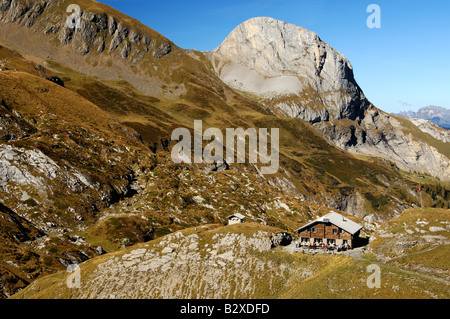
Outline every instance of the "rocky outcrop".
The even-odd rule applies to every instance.
[[[340,210],[349,214],[356,216],[360,218],[365,216],[367,212],[366,211],[366,202],[362,195],[358,192],[347,194],[341,194],[334,198],[328,198],[329,205],[335,207]]]
[[[58,0],[35,1],[3,0],[0,3],[0,23],[13,23],[30,28],[37,32],[41,32],[46,35],[54,34],[63,45],[71,45],[75,51],[82,55],[86,55],[94,50],[100,53],[104,52],[106,43],[109,43],[108,54],[117,51],[119,56],[125,59],[130,59],[133,64],[138,64],[148,52],[153,51],[152,56],[159,59],[171,52],[171,42],[166,42],[159,44],[153,41],[151,35],[130,26],[126,23],[104,13],[94,12],[81,8],[79,24],[73,27],[65,22],[69,18],[63,19],[66,9]]]
[[[155,51],[153,55],[154,57],[159,59],[171,52],[171,46],[170,42],[165,42],[158,48]]]
[[[297,117],[302,119],[312,124],[323,121],[329,121],[330,115],[327,109],[319,104],[314,106],[309,107],[305,107],[296,97],[292,100],[278,102],[275,98],[265,102],[269,106],[280,111],[285,115],[289,117]]]
[[[450,131],[442,128],[435,124],[431,121],[422,119],[411,119],[411,122],[415,125],[422,131],[429,134],[435,138],[442,141],[446,143],[450,143]]]
[[[41,152],[33,150],[28,150],[12,147],[14,146],[0,144],[0,189],[4,191],[9,191],[10,184],[27,185],[32,185],[37,189],[42,189],[47,185],[47,179],[53,179],[57,177],[58,172],[60,169],[56,163]]]
[[[81,266],[81,288],[73,291],[73,298],[95,298],[100,299],[111,298],[251,298],[262,295],[270,295],[277,290],[281,282],[286,281],[293,272],[287,263],[274,261],[263,256],[286,240],[286,236],[275,231],[261,230],[250,231],[243,225],[238,229],[245,230],[245,234],[223,227],[221,231],[216,233],[207,226],[202,226],[198,232],[190,233],[178,232],[166,236],[156,243],[148,243],[119,254],[109,256],[88,274]],[[310,271],[305,277],[314,275],[314,269]],[[62,285],[55,293],[61,292]],[[30,289],[35,289],[31,284]]]
[[[292,241],[293,239],[291,235],[289,233],[285,232],[280,232],[278,233],[273,233],[271,237],[271,241],[272,245],[271,248],[274,248],[278,246],[285,246],[289,245]]]

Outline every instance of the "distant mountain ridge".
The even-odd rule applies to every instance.
[[[392,114],[395,115],[410,119],[423,119],[431,121],[436,124],[446,129],[450,129],[450,110],[444,107],[431,105],[420,108],[417,112],[411,110]]]

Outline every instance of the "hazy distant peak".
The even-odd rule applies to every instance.
[[[450,128],[450,110],[444,107],[438,106],[430,105],[420,108],[417,112],[411,111],[403,111],[393,115],[395,115],[411,119],[420,119],[429,120],[436,124],[445,128]]]

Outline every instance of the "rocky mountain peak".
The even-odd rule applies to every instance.
[[[224,82],[236,89],[251,92],[271,101],[272,106],[289,116],[302,118],[310,122],[347,117],[353,119],[361,115],[361,109],[366,109],[369,105],[355,81],[353,75],[353,69],[346,57],[321,40],[317,34],[302,27],[267,17],[257,17],[245,21],[234,29],[218,48],[212,51],[212,55],[222,63],[216,64],[216,71]],[[299,99],[302,95],[318,92],[311,97]],[[282,97],[290,96],[289,101]],[[318,106],[326,104],[325,108]]]
[[[214,51],[249,67],[265,76],[276,76],[290,74],[300,74],[302,70],[310,71],[313,70],[313,75],[320,75],[327,55],[325,45],[320,39],[317,34],[302,27],[268,17],[255,17],[244,22],[235,28],[220,46],[214,50]],[[311,63],[313,67],[308,70],[301,58],[306,53],[311,54]],[[248,58],[250,53],[254,54],[251,59]],[[240,47],[235,44],[245,44]]]

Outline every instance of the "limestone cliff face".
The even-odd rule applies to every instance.
[[[235,89],[252,93],[263,103],[282,116],[297,117],[309,122],[336,145],[351,152],[380,157],[393,161],[402,169],[422,172],[439,177],[444,180],[450,180],[450,161],[439,149],[415,136],[399,121],[374,107],[366,98],[354,78],[352,66],[346,57],[321,40],[318,35],[304,28],[267,17],[257,17],[246,21],[234,29],[221,45],[209,54],[216,72],[223,81]]]
[[[277,108],[287,115],[301,118],[310,121],[346,118],[355,119],[360,117],[370,105],[353,78],[353,69],[349,61],[341,54],[320,39],[318,35],[304,28],[267,17],[257,17],[246,21],[235,28],[219,47],[212,52],[212,58],[215,62],[216,70],[222,79],[232,87],[257,94],[270,101],[271,106]]]
[[[388,159],[396,163],[398,167],[404,170],[410,170],[427,173],[445,180],[449,180],[450,176],[450,162],[448,158],[428,143],[414,135],[413,132],[408,132],[399,120],[392,116],[374,108],[367,111],[365,117],[359,124],[355,123],[348,125],[343,125],[340,123],[322,122],[315,125],[317,129],[325,134],[336,145],[353,153],[380,157]]]

